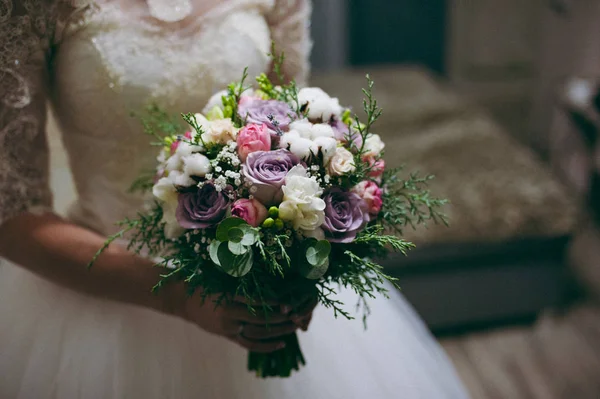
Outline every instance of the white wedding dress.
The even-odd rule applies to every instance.
[[[251,76],[268,70],[271,39],[287,56],[286,73],[303,82],[307,73],[309,5],[305,0],[223,0],[210,9],[186,0],[123,0],[78,4],[72,0],[0,0],[0,222],[25,211],[51,210],[51,197],[48,185],[48,153],[44,129],[47,100],[53,105],[62,131],[79,198],[70,212],[70,220],[104,234],[114,232],[114,222],[137,211],[143,199],[126,193],[133,179],[153,164],[156,154],[131,111],[139,111],[152,101],[173,112],[198,111],[215,91],[239,76],[246,65]],[[461,399],[467,396],[448,359],[404,298],[394,291],[391,300],[374,299],[367,332],[360,321],[335,320],[328,309],[317,308],[310,330],[299,337],[308,365],[289,379],[258,380],[246,370],[246,351],[223,339],[208,334],[190,324],[152,311],[81,295],[42,279],[5,260],[0,267],[0,398],[13,399],[171,398],[248,399],[354,398]],[[356,300],[351,292],[341,292],[342,299],[352,307]]]

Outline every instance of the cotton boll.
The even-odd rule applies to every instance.
[[[182,157],[178,154],[177,153],[172,156],[168,158],[166,162],[165,169],[168,172],[179,171],[183,168],[183,164]]]
[[[332,127],[330,125],[326,124],[316,124],[312,126],[311,132],[311,136],[310,138],[314,140],[318,137],[334,137],[334,131]]]
[[[295,131],[302,137],[307,138],[312,138],[312,132],[313,124],[309,121],[306,119],[303,119],[292,122],[289,127],[291,132],[292,130]]]
[[[304,88],[299,91],[298,96],[299,102],[303,105],[308,105],[308,118],[311,120],[319,120],[328,121],[333,117],[340,117],[343,111],[338,99],[336,98],[332,98],[320,88]]]
[[[305,138],[299,137],[294,139],[290,142],[290,146],[289,150],[294,154],[299,157],[305,159],[311,156],[311,154],[317,154],[318,150],[318,147],[314,141]]]
[[[337,146],[337,140],[333,138],[329,137],[317,137],[314,142],[321,150],[323,157],[324,165],[328,164],[332,156],[335,154]]]
[[[196,184],[196,183],[188,174],[180,172],[181,171],[172,171],[169,175],[169,179],[177,186],[185,187],[189,187]]]
[[[187,143],[182,141],[183,142],[180,142],[177,148],[176,153],[179,157],[184,158],[191,155],[196,152],[200,152],[204,150],[203,146],[195,145]]]
[[[283,134],[280,138],[279,145],[280,148],[284,149],[288,149],[290,146],[292,141],[296,139],[301,137],[300,133],[296,130],[292,130],[288,132]]]
[[[184,173],[189,176],[193,176],[204,177],[206,174],[211,172],[212,168],[209,159],[205,156],[201,154],[196,153],[183,158],[184,166]]]

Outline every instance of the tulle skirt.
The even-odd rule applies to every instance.
[[[377,299],[371,302],[372,312],[366,332],[360,320],[348,321],[334,318],[330,310],[318,307],[308,333],[300,333],[300,342],[308,364],[289,379],[260,380],[246,370],[246,351],[223,339],[209,334],[184,321],[144,309],[89,297],[52,284],[4,261],[0,266],[0,397],[32,399],[59,398],[63,399],[126,398],[291,399],[348,399],[352,398],[455,399],[467,398],[467,394],[445,354],[403,297],[394,290],[391,300]],[[351,309],[357,301],[352,292],[341,291],[340,297]]]

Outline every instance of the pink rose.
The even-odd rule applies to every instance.
[[[371,181],[363,181],[352,188],[352,191],[359,195],[366,202],[368,210],[371,215],[377,215],[381,211],[382,205],[382,191],[377,184]]]
[[[383,175],[385,168],[385,162],[382,158],[376,161],[370,158],[369,162],[371,169],[369,175],[371,177],[375,178],[379,178]]]
[[[244,163],[249,154],[258,151],[269,151],[271,148],[271,136],[266,125],[249,124],[240,130],[237,137],[238,153],[241,159]]]
[[[265,206],[255,199],[240,199],[233,204],[231,212],[233,216],[238,217],[244,220],[249,224],[254,227],[258,227],[268,216],[268,212]]]

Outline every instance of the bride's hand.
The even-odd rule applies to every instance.
[[[273,303],[269,304],[275,311],[269,313],[268,318],[258,310],[255,314],[250,313],[247,302],[242,298],[236,298],[232,301],[215,306],[215,299],[207,298],[203,304],[198,297],[194,296],[187,299],[183,307],[183,317],[209,332],[226,338],[253,352],[272,352],[285,347],[284,337],[293,333],[300,328],[306,331],[311,318],[313,309],[316,305],[316,301],[309,301],[296,312],[292,312],[291,307],[278,305]]]

